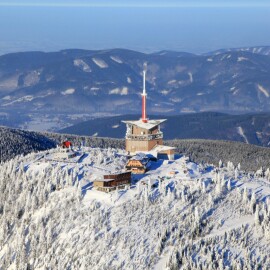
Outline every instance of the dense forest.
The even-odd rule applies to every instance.
[[[191,140],[175,140],[165,141],[165,144],[176,147],[176,152],[181,155],[185,155],[189,157],[191,161],[199,163],[205,163],[218,165],[220,160],[224,163],[230,161],[236,164],[241,163],[242,169],[249,171],[255,171],[261,168],[264,170],[270,167],[270,149],[265,147],[261,147],[244,143],[227,141],[203,140],[189,139]],[[6,161],[18,155],[24,155],[29,153],[43,150],[53,148],[60,144],[62,141],[67,139],[72,141],[75,146],[85,145],[86,146],[104,148],[115,148],[124,149],[125,145],[125,141],[121,139],[105,138],[52,133],[43,133],[24,131],[17,129],[15,129],[0,127],[0,153],[1,161]]]
[[[270,170],[263,176],[259,171],[252,175],[241,170],[241,165],[235,166],[230,162],[216,167],[193,163],[183,157],[170,164],[160,164],[159,168],[153,169],[144,178],[144,182],[155,180],[155,187],[134,179],[131,187],[108,194],[92,189],[85,190],[82,182],[88,178],[86,171],[89,167],[101,166],[107,160],[112,160],[117,167],[124,162],[122,154],[114,149],[84,148],[89,154],[85,164],[80,163],[50,162],[39,159],[42,153],[33,153],[23,157],[17,157],[0,165],[0,269],[83,269],[124,270],[128,269],[197,270],[254,270],[267,270],[270,266],[270,213],[269,200]],[[168,172],[177,167],[178,174],[168,178]],[[47,151],[52,155],[57,149]]]

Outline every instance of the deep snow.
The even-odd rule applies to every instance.
[[[1,165],[0,184],[0,229],[0,269],[22,269],[27,266],[33,269],[151,269],[159,270],[172,269],[226,269],[268,269],[270,260],[270,222],[269,198],[270,192],[269,172],[259,171],[253,174],[245,174],[240,167],[229,163],[219,168],[209,165],[191,163],[188,158],[183,156],[174,161],[164,161],[152,162],[151,170],[143,175],[133,175],[131,187],[106,194],[93,189],[92,180],[102,172],[122,170],[127,162],[124,150],[89,148],[77,149],[79,156],[70,160],[63,160],[58,156],[59,149],[29,155],[25,157],[18,157]]]

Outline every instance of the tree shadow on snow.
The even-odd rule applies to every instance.
[[[156,170],[160,167],[161,167],[164,161],[165,160],[158,160],[156,161],[151,161],[150,171],[151,170]]]
[[[85,195],[87,191],[91,190],[93,187],[93,183],[91,182],[85,185],[81,188],[82,190],[82,195],[84,196]]]
[[[140,181],[145,177],[147,177],[147,174],[132,174],[131,183],[131,185],[135,185],[136,184]]]
[[[77,163],[82,163],[85,158],[89,156],[89,154],[84,153],[79,159]]]
[[[266,202],[267,199],[270,198],[270,195],[267,195],[263,197],[262,200],[264,202]]]

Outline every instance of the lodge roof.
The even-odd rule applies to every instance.
[[[168,119],[164,119],[148,120],[146,123],[144,122],[140,119],[141,120],[133,120],[121,121],[124,123],[139,126],[137,127],[143,128],[149,130],[159,125],[167,120]]]
[[[139,161],[143,164],[147,164],[150,160],[148,156],[144,153],[140,153],[142,152],[138,153],[135,153],[137,154],[130,159],[130,160],[134,160]]]
[[[131,171],[124,169],[121,170],[113,172],[103,171],[95,173],[95,179],[93,179],[93,182],[109,182],[115,180],[113,177],[114,176],[118,175],[122,175],[130,173]],[[105,179],[106,175],[107,176],[113,176],[111,177],[113,178]]]
[[[93,180],[93,182],[110,182],[115,180],[113,179],[104,179],[101,178]]]
[[[137,154],[130,159],[131,160],[138,160],[149,159],[145,153],[139,152],[140,153],[135,153]]]

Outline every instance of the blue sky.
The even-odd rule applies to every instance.
[[[245,0],[226,1],[222,0],[211,1],[157,0],[139,0],[135,1],[129,0],[124,1],[118,0],[111,1],[105,0],[94,1],[80,0],[62,0],[54,1],[50,0],[30,1],[0,0],[0,54],[16,51],[36,50],[51,51],[68,48],[101,49],[118,47],[146,51],[156,51],[165,49],[200,53],[221,48],[251,46],[270,45],[270,37],[269,33],[270,23],[270,1],[262,0],[255,1]]]
[[[206,0],[208,1],[200,0],[142,0],[135,0],[137,1],[130,0],[126,1],[116,0],[59,0],[30,0],[26,1],[22,0],[21,1],[15,0],[1,0],[0,5],[9,6],[50,6],[54,7],[59,6],[64,7],[75,6],[80,7],[84,6],[95,7],[249,7],[270,6],[269,0],[256,0],[258,1],[250,0]]]

